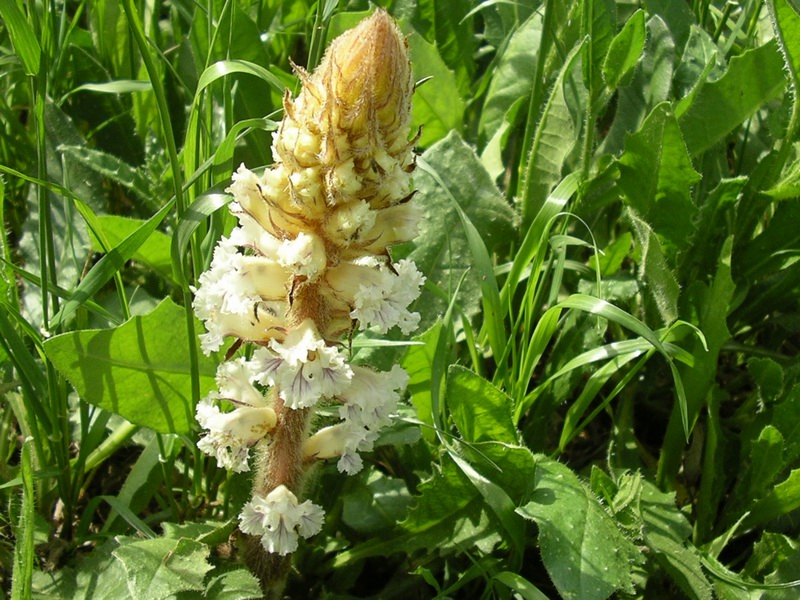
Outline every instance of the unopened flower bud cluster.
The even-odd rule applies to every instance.
[[[193,307],[207,329],[200,342],[206,354],[219,350],[227,338],[235,338],[254,347],[248,358],[235,358],[219,365],[216,389],[197,406],[197,420],[206,431],[198,446],[225,467],[237,473],[251,469],[250,449],[269,444],[285,421],[282,411],[308,411],[322,402],[338,406],[339,422],[304,437],[303,460],[338,458],[338,470],[352,475],[362,468],[361,452],[371,450],[381,428],[389,421],[409,377],[398,365],[386,373],[351,364],[343,342],[357,327],[385,333],[396,326],[406,335],[416,330],[420,317],[408,307],[419,295],[424,278],[411,261],[392,262],[388,247],[415,237],[419,216],[412,204],[410,174],[414,166],[410,133],[410,105],[413,83],[404,40],[391,18],[381,10],[332,42],[318,69],[310,75],[298,68],[303,88],[298,97],[284,99],[285,117],[273,137],[274,165],[260,174],[241,166],[233,176],[231,209],[239,225],[217,245],[210,268],[199,279]],[[247,504],[239,519],[242,532],[260,536],[265,550],[285,555],[295,550],[298,535],[308,537],[321,529],[322,510],[308,501],[298,503],[297,492],[279,482]]]

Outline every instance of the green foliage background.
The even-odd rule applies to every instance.
[[[776,600],[796,597],[800,583],[800,100],[800,8],[795,0],[542,0],[466,2],[451,0],[382,0],[407,35],[416,81],[413,118],[420,131],[415,200],[425,213],[418,238],[393,253],[413,258],[429,279],[417,306],[423,325],[413,345],[383,346],[365,336],[352,341],[357,361],[384,367],[399,361],[411,375],[407,402],[359,476],[343,477],[332,464],[319,467],[306,494],[327,510],[326,528],[297,551],[287,593],[298,598],[666,598]],[[250,493],[247,474],[228,474],[196,449],[195,403],[212,388],[217,361],[199,353],[191,287],[209,263],[216,239],[233,226],[223,191],[235,167],[271,164],[270,135],[281,118],[283,94],[299,89],[289,61],[313,69],[329,40],[374,9],[362,0],[0,1],[0,193],[3,221],[0,274],[0,393],[0,598],[243,598],[259,596],[256,580],[237,562],[236,515]]]

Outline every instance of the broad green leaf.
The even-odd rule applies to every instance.
[[[52,320],[53,325],[64,323],[73,313],[96,293],[121,270],[124,265],[134,254],[150,237],[173,207],[173,202],[169,202],[158,212],[138,227],[94,265],[87,275],[80,282],[68,301],[63,304],[58,314]]]
[[[684,48],[680,61],[675,69],[674,80],[676,97],[683,99],[690,95],[694,96],[707,80],[717,80],[724,74],[726,67],[725,60],[721,50],[714,41],[710,33],[694,23],[691,28],[690,35]],[[679,106],[683,105],[686,100],[681,100]]]
[[[374,536],[381,537],[396,527],[397,523],[403,519],[407,513],[411,501],[406,484],[403,480],[387,476],[376,470],[369,474],[366,481],[359,482],[349,487],[347,495],[343,497],[342,518],[343,523],[365,537]]]
[[[783,450],[784,444],[784,439],[779,430],[769,424],[761,432],[758,438],[752,446],[750,458],[752,475],[749,482],[748,497],[757,498],[763,495],[764,491],[769,489],[784,466]]]
[[[690,186],[700,180],[700,175],[694,170],[681,136],[680,129],[668,103],[662,103],[655,108],[645,121],[639,131],[626,137],[625,150],[619,160],[620,175],[619,184],[625,194],[627,202],[650,224],[655,232],[663,236],[678,248],[694,231],[693,218],[697,210],[690,196]]]
[[[675,43],[667,26],[661,18],[661,13],[655,13],[647,22],[647,30],[644,54],[629,85],[619,88],[615,115],[609,131],[599,148],[600,152],[619,156],[629,133],[640,129],[645,118],[658,104],[671,98],[673,72],[675,60]]]
[[[130,422],[145,426],[162,433],[189,433],[194,422],[194,408],[191,397],[191,374],[185,316],[185,310],[166,299],[149,315],[133,318],[115,329],[73,331],[47,340],[44,345],[46,354],[60,372],[71,382],[82,399],[124,417]],[[212,358],[200,357],[200,394],[204,395],[214,388],[215,362]]]
[[[691,27],[695,22],[694,16],[688,4],[671,0],[645,0],[644,4],[647,10],[650,15],[658,15],[668,27],[670,34],[679,50],[683,48],[690,34]]]
[[[574,95],[577,88],[575,80],[576,75],[574,71],[579,62],[582,44],[572,49],[563,66],[546,102],[534,135],[529,156],[523,157],[526,161],[521,212],[524,226],[529,225],[540,211],[551,191],[562,179],[562,168],[567,157],[578,142],[578,135],[580,131],[580,117],[572,112],[570,95]]]
[[[470,14],[470,3],[453,2],[449,0],[429,0],[417,4],[416,11],[418,18],[414,20],[415,25],[428,41],[436,47],[447,65],[454,72],[461,94],[468,94],[470,90],[471,78],[477,66],[473,56],[477,49],[476,38],[473,34],[473,20]]]
[[[512,402],[509,397],[486,380],[473,372],[457,365],[451,365],[448,373],[446,395],[448,406],[463,439],[468,442],[496,441],[511,444],[517,443],[517,432],[511,417]]]
[[[728,69],[719,80],[702,85],[688,108],[681,107],[680,128],[689,154],[694,156],[712,147],[753,114],[756,110],[782,90],[786,85],[780,53],[774,41],[745,52],[731,59]]]
[[[774,572],[780,564],[800,549],[800,544],[785,535],[769,532],[765,532],[753,547],[753,551],[745,566],[744,572],[751,577],[762,577],[767,574]]]
[[[584,84],[593,97],[597,97],[604,88],[602,84],[602,69],[614,36],[616,25],[616,6],[614,0],[583,0],[581,5],[583,26],[581,33],[586,39],[582,52],[582,67]]]
[[[408,38],[410,57],[415,80],[419,81],[427,77],[433,78],[416,88],[412,103],[412,127],[422,128],[418,145],[423,148],[428,147],[445,137],[452,131],[462,131],[466,104],[459,93],[453,72],[448,69],[440,56],[436,47],[417,34],[413,33]]]
[[[227,521],[200,521],[186,522],[182,524],[172,523],[166,522],[161,524],[164,533],[164,537],[173,539],[188,538],[210,546],[214,546],[226,543],[237,526],[237,519],[230,519]]]
[[[428,278],[428,282],[436,285],[449,296],[455,289],[464,273],[469,270],[457,300],[460,310],[469,316],[477,314],[481,301],[481,282],[477,273],[464,228],[459,225],[460,217],[450,197],[455,199],[470,222],[481,225],[478,233],[490,256],[495,249],[508,243],[515,235],[515,215],[483,167],[472,149],[454,132],[424,152],[422,159],[436,173],[446,189],[431,175],[420,169],[414,177],[418,192],[414,200],[424,214],[414,248],[409,257]],[[427,327],[446,311],[447,302],[426,289],[415,306],[422,316],[421,327]]]
[[[647,283],[646,293],[654,301],[663,324],[668,325],[675,321],[678,317],[678,302],[680,290],[676,276],[669,264],[660,240],[648,223],[637,215],[635,211],[631,211],[628,216],[633,226],[640,252],[640,259],[639,278]]]
[[[170,251],[171,241],[170,237],[156,229],[139,248],[131,258],[144,264],[158,272],[167,279],[172,279],[172,269]],[[145,224],[142,220],[134,219],[113,215],[105,215],[97,217],[107,241],[113,247],[117,247],[124,240]],[[102,248],[94,236],[90,236],[92,239],[94,252],[102,252]]]
[[[419,421],[430,427],[422,427],[422,434],[428,441],[433,441],[434,433],[432,428],[435,421],[433,411],[431,390],[432,382],[432,371],[436,349],[440,336],[444,334],[441,320],[437,320],[428,330],[414,338],[415,341],[420,341],[424,344],[410,347],[402,362],[403,367],[409,375],[409,382],[407,386],[411,401]]]
[[[522,520],[515,510],[516,506],[503,487],[478,471],[470,463],[451,451],[449,456],[480,494],[484,502],[492,511],[502,526],[500,532],[516,556],[522,556],[525,546],[525,528]],[[504,467],[498,465],[498,471]]]
[[[135,194],[139,198],[145,201],[155,200],[145,197],[150,189],[150,184],[139,169],[133,167],[114,155],[84,146],[62,145],[59,150],[88,168],[121,185]]]
[[[0,0],[0,14],[16,51],[22,61],[26,75],[34,75],[38,74],[40,66],[41,49],[36,36],[30,24],[21,10],[16,0]],[[34,6],[28,10],[37,10]]]
[[[539,545],[545,567],[563,599],[604,600],[617,590],[633,592],[632,567],[643,559],[635,546],[625,537],[597,499],[568,467],[546,457],[537,457],[535,473],[536,487],[529,502],[517,510],[521,515],[536,522],[539,528]]]
[[[640,503],[643,522],[643,532],[645,541],[655,559],[665,569],[672,579],[687,596],[695,600],[712,600],[711,587],[703,572],[699,552],[691,546],[687,546],[687,539],[691,533],[691,526],[675,504],[674,494],[666,494],[661,492],[652,484],[645,480]]]
[[[205,575],[212,567],[207,561],[210,551],[209,547],[194,540],[183,538],[175,540],[164,537],[125,543],[113,551],[113,555],[121,562],[126,572],[128,589],[131,598],[165,599],[179,592],[192,590],[201,591],[205,589],[203,582]]]
[[[625,260],[631,252],[633,239],[630,232],[624,232],[606,246],[599,255],[593,254],[589,260],[589,268],[593,270],[599,269],[601,277],[609,277],[617,273]]]
[[[796,3],[793,7],[789,0],[771,0],[767,3],[770,10],[770,15],[773,21],[773,26],[778,36],[778,43],[787,68],[786,73],[791,80],[796,94],[800,88],[800,17]]]
[[[790,513],[800,507],[800,469],[794,469],[784,481],[775,486],[767,496],[757,502],[752,508],[741,526],[748,529],[762,525],[779,517]]]
[[[416,498],[407,518],[401,523],[401,527],[413,536],[413,541],[406,551],[411,551],[416,548],[445,547],[455,543],[457,539],[467,540],[480,533],[480,503],[478,490],[472,485],[450,459],[443,459],[442,472],[419,486],[420,496]]]
[[[55,598],[68,598],[72,600],[117,600],[130,597],[125,570],[121,562],[112,555],[112,551],[119,547],[121,541],[131,538],[113,538],[96,547],[91,553],[79,560],[76,566],[66,566],[54,571],[47,572],[39,571],[34,573],[33,600],[51,600]]]
[[[206,600],[238,600],[261,597],[262,591],[258,581],[247,569],[240,568],[231,571],[227,571],[219,575],[212,575],[209,580],[207,588],[202,597]],[[191,593],[187,592],[185,599],[178,595],[180,600],[190,600]]]
[[[608,88],[614,90],[628,79],[639,60],[645,45],[646,33],[644,11],[638,9],[625,23],[620,31],[611,42],[602,65],[602,73]]]
[[[774,412],[773,424],[781,433],[785,442],[784,447],[786,464],[790,464],[800,456],[800,384],[795,384],[787,394],[785,398],[775,407]]]
[[[658,481],[661,486],[674,478],[681,466],[682,454],[686,440],[685,419],[692,425],[716,382],[719,352],[732,336],[728,329],[727,318],[736,288],[731,275],[731,251],[733,239],[729,237],[720,253],[718,267],[711,287],[695,281],[685,293],[697,316],[694,321],[700,328],[705,338],[704,343],[694,340],[690,342],[689,350],[694,356],[694,368],[681,370],[686,396],[686,415],[678,414],[683,410],[676,406],[672,412],[663,444],[658,470]]]
[[[482,333],[486,333],[493,355],[499,357],[505,355],[507,340],[500,302],[500,296],[494,270],[494,263],[485,243],[472,220],[467,216],[453,192],[437,170],[422,158],[417,160],[420,170],[431,176],[448,198],[458,217],[463,230],[472,265],[471,269],[478,280],[481,292],[483,315]],[[448,312],[451,311],[465,277],[469,271],[465,271],[457,288],[453,290]]]
[[[479,130],[480,135],[487,140],[493,137],[502,124],[505,116],[513,104],[521,98],[530,96],[532,81],[536,71],[536,52],[540,45],[542,16],[538,10],[514,31],[505,50],[497,62],[480,115]]]

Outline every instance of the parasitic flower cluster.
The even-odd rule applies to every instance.
[[[200,342],[205,353],[217,351],[229,337],[253,346],[246,358],[234,358],[218,366],[217,388],[197,406],[197,420],[206,432],[198,447],[229,469],[241,473],[257,463],[253,497],[240,516],[240,530],[259,537],[266,552],[284,555],[295,550],[298,536],[308,537],[321,529],[323,510],[309,501],[298,503],[304,470],[316,459],[338,458],[338,470],[352,475],[362,468],[361,452],[371,450],[380,429],[388,423],[409,377],[398,365],[386,373],[351,364],[342,341],[356,329],[371,328],[383,334],[396,326],[406,335],[418,328],[419,315],[409,310],[425,279],[411,260],[392,261],[388,247],[414,238],[420,216],[410,201],[414,140],[410,140],[410,106],[413,82],[405,41],[391,18],[382,10],[334,40],[313,75],[296,67],[303,89],[296,98],[284,97],[285,117],[273,137],[274,165],[260,174],[241,166],[232,177],[230,209],[239,225],[217,244],[209,270],[200,276],[193,309],[206,326]],[[312,434],[314,408],[322,403],[338,407],[339,421]],[[256,462],[250,456],[252,449],[260,456]]]

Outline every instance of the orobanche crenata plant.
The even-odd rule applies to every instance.
[[[419,295],[424,278],[411,261],[393,262],[388,247],[414,238],[420,216],[410,202],[414,139],[410,140],[410,104],[414,86],[405,40],[388,13],[379,11],[333,41],[314,74],[296,68],[303,87],[297,98],[284,97],[285,117],[273,137],[274,165],[260,174],[241,166],[232,177],[230,210],[238,219],[238,226],[217,244],[209,270],[200,276],[193,307],[206,326],[201,345],[206,354],[220,349],[226,337],[251,346],[253,352],[221,363],[216,376],[218,388],[197,405],[197,420],[206,431],[198,446],[234,472],[254,470],[252,498],[239,514],[240,530],[249,536],[248,564],[260,577],[267,596],[280,591],[300,536],[308,538],[321,530],[324,516],[322,508],[302,498],[305,474],[316,460],[338,458],[338,470],[353,475],[363,467],[359,452],[371,450],[380,429],[388,423],[409,377],[399,365],[384,373],[350,363],[345,341],[358,329],[373,328],[383,334],[396,325],[406,335],[416,330],[420,316],[407,308]],[[319,429],[314,409],[322,404],[338,408],[338,421]]]

